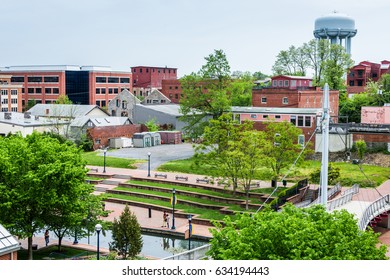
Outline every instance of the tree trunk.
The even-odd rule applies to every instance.
[[[28,260],[33,260],[32,245],[33,240],[32,236],[29,236],[28,239]]]
[[[60,236],[58,239],[58,251],[61,252],[62,250],[62,238],[64,237]]]
[[[247,212],[249,208],[248,203],[249,205],[249,189],[246,189],[246,208]]]

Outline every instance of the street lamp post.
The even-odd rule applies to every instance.
[[[104,166],[103,173],[106,173],[106,157],[107,149],[106,148],[103,150],[104,154]]]
[[[172,193],[172,225],[171,229],[174,230],[176,229],[175,224],[175,211],[176,197],[176,193],[175,188],[173,188]]]
[[[100,232],[102,228],[101,224],[96,224],[95,227],[95,229],[97,233],[97,260],[99,260],[99,238]]]
[[[147,177],[150,177],[150,159],[151,153],[149,152],[147,153],[148,157],[148,173]]]
[[[188,215],[189,229],[189,239],[188,237],[189,242],[188,245],[189,249],[187,250],[191,250],[191,244],[192,228],[192,215]]]

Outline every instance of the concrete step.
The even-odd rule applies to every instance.
[[[103,180],[101,183],[101,184],[112,185],[118,186],[120,182],[120,181],[113,180],[111,179],[106,179],[108,180]]]
[[[115,174],[111,177],[114,179],[124,179],[129,180],[133,177],[131,175],[119,174]]]

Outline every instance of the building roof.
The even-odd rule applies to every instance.
[[[93,123],[95,127],[113,126],[124,125],[128,120],[131,123],[130,119],[127,117],[113,117],[109,116],[105,117],[93,117],[85,116],[83,117],[79,117],[74,119],[70,125],[70,126],[75,127],[82,127],[85,125],[90,121]]]
[[[163,68],[168,69],[178,69],[178,68],[163,66],[164,67],[154,66],[145,66],[139,65],[141,66],[132,66],[131,69],[136,68],[142,68],[140,67],[145,68],[150,68],[161,69],[165,69]]]
[[[141,107],[139,108],[149,109],[155,111],[156,111],[167,114],[173,116],[178,117],[183,116],[183,115],[180,110],[180,106],[176,104],[152,105],[145,105],[137,104],[136,107],[137,108]]]
[[[19,250],[20,246],[18,241],[0,224],[0,256],[12,252]]]
[[[322,110],[323,109],[317,108],[300,108],[280,107],[276,108],[264,107],[250,107],[232,106],[231,112],[234,113],[251,113],[272,114],[316,114]]]
[[[85,105],[65,104],[37,104],[31,108],[28,112],[35,116],[59,117],[69,117],[73,118],[85,116],[89,113],[96,108],[101,109],[96,105]]]
[[[273,79],[277,78],[282,77],[290,79],[301,80],[312,80],[312,78],[311,77],[303,76],[299,76],[283,75],[278,75],[271,78]]]
[[[53,120],[43,117],[39,117],[31,115],[28,118],[28,114],[24,113],[14,112],[0,112],[0,123],[2,123],[14,125],[18,126],[27,127],[34,126],[32,127],[41,126],[49,126],[53,125]],[[55,124],[66,124],[70,122],[64,120],[62,121],[56,121]]]
[[[8,66],[0,68],[0,73],[1,71],[8,72],[51,72],[74,71],[80,71],[101,72],[116,72],[131,73],[130,71],[126,71],[114,70],[109,66],[103,66],[89,65],[85,66],[73,65],[28,65],[24,66]]]

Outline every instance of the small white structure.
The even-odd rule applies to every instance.
[[[130,138],[124,137],[121,137],[117,138],[111,138],[109,144],[111,149],[112,148],[128,148],[133,147],[133,140]]]
[[[133,136],[133,143],[134,147],[142,148],[145,147],[149,147],[154,146],[161,145],[161,137],[159,133],[155,132],[143,132],[141,133],[135,133]]]

